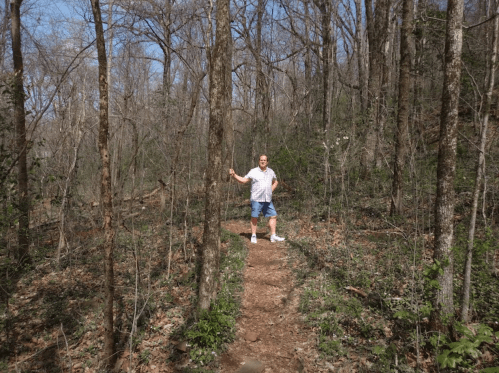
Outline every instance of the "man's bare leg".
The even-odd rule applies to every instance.
[[[274,216],[269,218],[269,224],[268,224],[270,229],[270,233],[271,235],[275,235],[276,231],[276,216]]]
[[[251,221],[251,229],[252,235],[256,235],[257,230],[258,218],[253,218],[252,216]]]
[[[277,236],[276,233],[276,216],[272,216],[274,217],[270,217],[268,225],[270,229],[271,233],[270,240],[272,242],[280,242],[285,241],[285,238]]]

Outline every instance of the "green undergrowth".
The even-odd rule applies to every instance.
[[[351,364],[358,364],[357,370],[367,372],[375,371],[384,372],[391,372],[391,366],[394,361],[394,354],[400,354],[400,348],[391,339],[393,326],[391,321],[387,319],[390,305],[383,303],[379,296],[367,297],[358,296],[345,289],[350,286],[367,293],[373,288],[383,291],[397,281],[392,276],[390,285],[376,283],[376,269],[360,257],[361,248],[349,247],[340,244],[328,248],[328,254],[320,253],[314,242],[304,241],[290,241],[291,255],[301,261],[302,265],[296,266],[295,273],[303,288],[299,309],[306,323],[317,330],[318,338],[317,345],[320,355],[320,359],[331,363],[342,361]],[[397,365],[407,367],[401,355],[398,359]]]
[[[218,358],[230,342],[234,341],[236,320],[240,312],[240,298],[243,288],[243,273],[244,263],[247,253],[243,241],[239,235],[223,230],[221,239],[222,244],[227,243],[227,252],[222,252],[220,266],[221,271],[220,278],[220,289],[215,300],[209,310],[202,311],[197,321],[193,320],[185,325],[179,333],[183,339],[188,341],[191,366],[184,368],[184,372],[210,372],[212,368],[218,365]]]
[[[299,309],[306,323],[317,331],[317,345],[321,360],[346,366],[354,366],[358,372],[414,372],[418,371],[438,372],[499,372],[499,333],[496,325],[491,321],[497,313],[497,298],[484,299],[479,282],[493,295],[497,290],[497,279],[493,279],[479,257],[475,258],[473,304],[475,317],[472,324],[464,325],[456,322],[453,327],[454,336],[431,331],[428,322],[431,310],[431,296],[435,290],[432,273],[440,268],[425,258],[425,245],[412,245],[401,237],[370,233],[362,236],[357,234],[348,239],[328,245],[328,239],[314,240],[308,238],[288,240],[294,270],[298,282],[303,288]],[[456,293],[456,310],[461,297]]]

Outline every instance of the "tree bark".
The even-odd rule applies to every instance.
[[[396,145],[395,150],[394,173],[393,177],[391,206],[390,215],[398,214],[402,213],[403,205],[403,178],[408,142],[409,99],[411,82],[410,73],[411,73],[412,47],[411,39],[413,14],[413,0],[404,0],[403,5],[400,50],[401,59],[400,64],[399,89],[398,114],[397,117],[397,129],[395,141]]]
[[[104,231],[104,257],[105,277],[104,286],[105,290],[104,319],[104,344],[102,360],[109,371],[115,362],[114,344],[113,308],[114,292],[114,266],[113,259],[114,239],[115,233],[113,225],[113,198],[111,188],[111,180],[110,159],[108,146],[109,130],[109,102],[107,76],[107,60],[102,18],[99,0],[91,0],[92,10],[95,23],[97,54],[98,54],[99,92],[100,97],[99,106],[99,137],[98,142],[102,166],[101,171],[101,199],[103,211]]]
[[[264,13],[267,2],[266,0],[258,0],[257,6],[255,11],[256,15],[256,19],[254,30],[255,36],[253,41],[251,37],[253,30],[251,22],[255,17],[251,15],[249,24],[246,24],[246,16],[244,11],[241,16],[242,18],[243,34],[246,45],[254,59],[256,76],[255,83],[256,87],[255,94],[255,103],[252,118],[252,122],[251,153],[250,158],[253,163],[257,156],[257,152],[267,151],[270,129],[270,121],[269,121],[271,102],[270,96],[269,83],[264,71],[264,65],[262,59],[262,29],[264,22]],[[263,145],[259,151],[257,145],[261,136]]]
[[[356,21],[355,38],[355,44],[354,44],[357,54],[357,61],[359,78],[359,91],[361,110],[361,114],[365,115],[368,105],[367,101],[368,95],[367,96],[368,88],[368,80],[366,68],[366,61],[364,45],[363,40],[363,24],[362,17],[361,0],[355,0]]]
[[[368,174],[373,164],[376,166],[379,161],[377,152],[379,148],[378,140],[383,123],[379,123],[381,106],[384,102],[382,86],[384,80],[383,75],[385,70],[383,67],[385,60],[384,47],[388,36],[390,0],[380,0],[375,3],[375,13],[373,13],[372,4],[372,0],[365,0],[366,18],[366,25],[369,47],[369,66],[368,93],[367,126],[364,130],[366,142],[365,149],[361,162],[364,173]]]
[[[1,19],[2,18],[0,26],[0,69],[3,70],[5,58],[5,54],[7,49],[8,43],[7,44],[8,33],[10,14],[9,4],[9,0],[4,0],[4,5],[3,14],[0,14]]]
[[[437,170],[437,192],[435,206],[435,235],[434,260],[441,263],[442,271],[435,275],[440,287],[436,291],[430,323],[435,330],[443,330],[443,318],[453,317],[454,313],[453,296],[453,255],[451,249],[453,238],[454,192],[454,183],[456,160],[458,109],[460,89],[462,39],[463,0],[449,0],[447,10],[447,22],[445,46],[444,79],[443,84],[439,147]]]
[[[331,22],[332,12],[332,3],[328,0],[314,0],[315,5],[319,10],[321,15],[322,53],[322,84],[323,88],[322,103],[323,108],[322,115],[324,151],[324,200],[327,201],[327,194],[329,182],[329,174],[330,166],[329,161],[330,151],[330,147],[329,143],[331,126],[331,99],[332,95],[331,82],[332,54]]]
[[[207,310],[216,296],[217,286],[219,275],[221,216],[222,182],[222,150],[225,128],[227,128],[225,121],[230,117],[226,112],[230,110],[231,100],[231,75],[227,73],[227,69],[231,69],[230,48],[231,44],[230,21],[230,0],[217,0],[216,29],[216,38],[210,65],[210,112],[208,142],[208,166],[206,172],[205,217],[203,240],[202,266],[200,284],[198,309]]]
[[[416,134],[422,139],[421,143],[424,151],[426,154],[426,145],[424,140],[422,137],[424,133],[424,125],[425,121],[421,118],[423,112],[421,102],[424,100],[423,95],[425,88],[425,79],[423,79],[425,67],[425,47],[427,42],[427,38],[426,34],[428,31],[423,22],[416,22],[414,29],[414,42],[415,46],[414,67],[414,72],[413,103],[413,113],[412,115],[413,121],[416,125]],[[427,10],[427,0],[422,0],[417,2],[416,17],[418,19],[422,18]]]
[[[489,115],[492,101],[492,97],[495,80],[495,73],[498,49],[497,42],[499,35],[499,17],[495,16],[492,31],[492,49],[490,53],[490,59],[489,70],[487,76],[487,90],[484,97],[484,103],[482,107],[483,111],[483,119],[481,131],[481,138],[479,148],[476,170],[476,177],[472,200],[472,207],[470,219],[470,224],[468,234],[467,252],[464,270],[463,291],[463,297],[461,311],[461,321],[465,322],[469,322],[469,305],[471,281],[471,270],[475,230],[478,201],[480,193],[481,182],[485,172],[485,148],[487,140],[487,134]]]
[[[29,180],[28,174],[27,159],[28,145],[26,137],[25,112],[24,104],[25,98],[23,82],[23,75],[24,69],[21,42],[21,28],[20,7],[23,0],[13,0],[11,3],[11,28],[12,48],[14,71],[13,94],[14,116],[14,122],[16,130],[16,145],[18,156],[18,173],[17,182],[19,217],[18,240],[18,249],[16,252],[16,258],[19,263],[27,263],[31,261],[29,253],[30,237],[29,225],[30,215]]]
[[[83,135],[83,133],[80,127],[81,122],[85,121],[84,115],[82,120],[78,119],[75,127],[72,131],[74,135],[73,156],[70,167],[67,173],[62,190],[62,199],[59,214],[59,240],[56,257],[57,264],[59,267],[61,253],[63,249],[67,248],[67,243],[65,231],[66,229],[66,211],[69,200],[69,195],[70,186],[73,180],[73,176],[78,162],[78,155]],[[85,97],[85,91],[82,96]]]
[[[269,87],[269,83],[263,71],[262,54],[262,31],[264,11],[267,1],[265,0],[258,0],[256,30],[256,42],[255,40],[256,47],[250,50],[254,51],[254,56],[256,63],[257,76],[256,79],[256,94],[258,98],[257,102],[257,106],[255,109],[257,125],[259,126],[261,121],[264,128],[264,152],[267,152],[270,130],[270,124],[269,120],[271,101]]]
[[[309,6],[310,0],[303,0],[304,13],[305,19],[305,42],[304,62],[305,86],[308,91],[312,85],[312,50],[310,38],[310,31],[311,27],[310,22],[310,15]],[[313,112],[312,111],[312,95],[309,91],[305,97],[305,113],[307,120],[307,128],[310,132],[312,129],[311,125]]]

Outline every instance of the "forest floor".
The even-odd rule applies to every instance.
[[[418,236],[386,219],[384,202],[376,207],[362,207],[352,213],[347,224],[334,217],[313,219],[284,213],[278,223],[278,233],[286,237],[284,243],[271,243],[265,227],[259,226],[257,244],[251,244],[247,205],[234,202],[234,210],[222,227],[241,239],[247,251],[242,272],[244,289],[240,295],[241,307],[235,330],[235,339],[215,361],[204,367],[192,363],[188,342],[179,331],[193,322],[198,278],[196,267],[201,248],[202,226],[199,219],[188,234],[180,228],[171,229],[166,213],[160,213],[158,198],[148,198],[122,213],[122,221],[116,237],[115,258],[115,320],[117,357],[116,372],[149,372],[153,373],[196,372],[228,373],[273,372],[390,372],[438,371],[435,351],[421,346],[432,337],[424,331],[426,321],[422,316],[416,325],[410,318],[396,318],[394,314],[409,315],[409,311],[420,312],[425,296],[422,272],[432,259],[432,236],[423,230]],[[56,259],[58,236],[57,226],[48,226],[38,231],[33,251],[34,265],[19,276],[11,270],[6,252],[1,252],[2,290],[10,295],[4,301],[0,316],[0,372],[102,372],[101,352],[103,345],[103,291],[102,241],[97,210],[77,211],[79,224],[73,227],[71,248],[64,251],[58,265]],[[475,295],[477,301],[483,289],[484,310],[476,310],[472,330],[482,320],[496,330],[498,278],[489,276]],[[497,349],[487,345],[482,355],[472,361],[478,368],[499,365]],[[230,242],[222,241],[222,252],[227,254]]]

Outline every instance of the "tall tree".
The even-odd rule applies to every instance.
[[[98,142],[101,160],[101,199],[103,212],[104,232],[104,256],[105,278],[104,286],[105,290],[104,321],[104,347],[102,360],[109,371],[115,361],[113,330],[114,332],[113,319],[114,281],[113,257],[114,241],[115,232],[113,225],[113,200],[111,188],[111,181],[110,158],[108,147],[109,129],[109,102],[107,76],[107,59],[103,25],[99,0],[91,0],[92,10],[94,19],[98,60],[99,92],[99,133]]]
[[[497,43],[499,35],[499,17],[495,16],[493,21],[492,34],[489,69],[487,73],[486,91],[483,100],[482,110],[483,114],[481,133],[476,170],[475,185],[472,198],[472,205],[468,235],[466,260],[464,269],[463,292],[463,297],[461,311],[461,319],[464,323],[469,321],[469,305],[471,281],[471,268],[473,253],[474,240],[477,211],[482,179],[484,175],[485,161],[485,148],[487,140],[487,132],[493,92],[495,81],[495,71],[496,69],[498,48]]]
[[[257,13],[255,48],[250,48],[253,53],[256,63],[256,69],[257,73],[256,82],[256,94],[258,98],[256,102],[257,107],[255,107],[255,123],[257,123],[261,120],[263,121],[263,125],[265,129],[264,142],[264,150],[266,153],[269,139],[270,127],[269,119],[271,102],[269,87],[269,84],[263,70],[262,55],[262,27],[264,23],[264,11],[267,1],[265,0],[258,0]],[[252,156],[252,160],[256,159],[255,146],[254,140],[253,139]],[[249,40],[249,32],[247,29],[248,38]],[[261,116],[259,115],[259,111],[261,111]]]
[[[304,72],[305,86],[307,90],[310,90],[312,83],[312,54],[310,36],[310,31],[311,27],[310,23],[310,13],[309,6],[310,0],[303,0],[304,16],[305,20],[304,21],[304,40],[306,41],[305,45],[304,60]],[[306,124],[308,129],[311,130],[312,110],[312,96],[309,92],[305,94],[305,100],[304,104],[305,106]]]
[[[266,153],[269,139],[270,125],[271,92],[270,91],[269,80],[266,76],[264,68],[263,51],[264,41],[265,11],[267,4],[267,0],[258,0],[256,7],[252,4],[248,5],[246,0],[244,1],[241,8],[238,12],[240,15],[240,22],[241,30],[235,29],[244,40],[245,46],[253,56],[255,73],[254,108],[251,121],[251,131],[252,135],[250,139],[251,152],[250,157],[252,161],[256,159],[258,151],[258,143],[263,142],[263,149]],[[249,9],[255,10],[253,15],[248,9]]]
[[[0,19],[0,71],[4,71],[4,62],[6,50],[8,43],[6,42],[8,37],[9,20],[10,16],[9,7],[9,0],[4,0],[3,8],[0,4],[0,12],[1,10]]]
[[[367,107],[368,77],[367,79],[365,50],[364,46],[362,13],[361,4],[361,0],[354,0],[355,4],[356,21],[355,34],[354,38],[355,42],[354,47],[356,49],[357,55],[358,75],[359,87],[360,105],[361,113],[365,114]]]
[[[223,180],[222,174],[223,168],[223,149],[224,131],[228,126],[226,122],[230,119],[230,111],[232,91],[231,75],[226,72],[231,69],[232,58],[231,53],[230,9],[230,0],[218,0],[216,4],[216,37],[214,47],[210,54],[211,58],[209,75],[210,81],[209,89],[210,101],[210,109],[208,143],[208,166],[206,172],[205,212],[202,265],[199,293],[199,302],[198,307],[203,310],[209,309],[211,302],[215,299],[219,274],[222,190]]]
[[[25,112],[24,101],[25,103],[25,96],[23,82],[24,68],[21,41],[21,26],[20,7],[23,0],[13,0],[11,3],[11,27],[12,49],[14,70],[13,93],[14,115],[14,121],[16,129],[16,146],[18,154],[18,204],[19,212],[18,249],[16,253],[18,262],[30,262],[29,249],[30,240],[29,235],[30,206],[27,159],[28,145],[26,137]]]
[[[411,36],[413,24],[412,20],[413,16],[413,0],[405,0],[403,1],[400,51],[401,59],[400,64],[399,89],[397,123],[397,128],[395,141],[396,145],[395,151],[394,170],[392,189],[391,209],[390,214],[401,214],[403,206],[402,189],[403,191],[403,177],[406,152],[407,154],[408,137],[409,99],[411,83],[410,72],[411,74],[412,47]]]
[[[464,4],[463,0],[448,0],[447,9],[447,22],[445,44],[444,77],[443,83],[439,146],[437,170],[437,192],[435,206],[435,230],[434,261],[438,261],[443,269],[436,275],[439,287],[436,291],[431,318],[432,327],[438,330],[444,329],[442,322],[443,317],[454,316],[453,293],[453,255],[451,249],[453,238],[454,199],[454,182],[456,163],[458,108],[460,91],[462,36],[462,25]]]
[[[365,129],[366,139],[365,151],[362,162],[364,171],[369,171],[372,162],[377,167],[380,160],[378,156],[380,136],[383,130],[385,117],[381,112],[385,103],[385,91],[384,87],[386,80],[387,69],[386,69],[389,35],[391,0],[380,0],[375,2],[375,9],[373,12],[373,1],[369,0],[365,0],[366,24],[369,48],[369,67],[368,90],[368,122]]]
[[[321,15],[322,58],[322,82],[323,88],[322,107],[322,120],[324,135],[325,152],[324,155],[324,177],[325,183],[324,196],[328,188],[329,170],[329,156],[330,150],[329,143],[331,124],[331,99],[332,95],[331,84],[332,56],[333,50],[331,32],[332,4],[330,0],[314,0],[314,3],[319,10]]]

